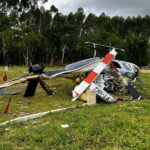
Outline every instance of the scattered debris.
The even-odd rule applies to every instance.
[[[10,129],[9,128],[5,128],[5,131],[9,131]]]
[[[60,126],[63,128],[69,128],[69,125],[67,124],[65,124]]]
[[[4,72],[2,78],[3,81],[7,81],[7,76],[6,72]]]
[[[4,110],[4,114],[7,114],[9,109],[10,103],[12,98],[10,96],[10,98],[7,105],[6,106]]]

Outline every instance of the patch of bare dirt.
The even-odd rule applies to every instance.
[[[140,71],[143,73],[150,73],[150,70],[148,69],[141,69]]]

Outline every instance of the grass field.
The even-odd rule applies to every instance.
[[[109,150],[150,150],[150,100],[149,102],[150,94],[150,73],[142,73],[142,77],[145,82],[144,93],[143,91],[144,99],[140,101],[122,101],[117,103],[111,104],[105,104],[103,103],[92,106],[80,107],[73,109],[68,110],[61,112],[48,115],[42,118],[20,123],[14,123],[6,126],[0,127],[0,150],[44,150],[57,149],[70,150],[85,149],[102,150],[100,149]],[[71,84],[71,81],[66,79],[61,78],[57,78],[47,82],[52,88],[56,88],[56,94],[52,96],[48,96],[42,89],[39,85],[34,97],[28,98],[23,98],[23,94],[26,86],[26,83],[14,86],[7,91],[20,91],[19,95],[12,96],[12,101],[9,109],[9,113],[4,115],[2,112],[10,97],[9,95],[0,96],[0,123],[13,118],[50,110],[58,108],[83,104],[82,101],[71,102],[71,96],[67,94],[66,88],[68,84]],[[26,72],[28,70],[23,67],[11,67],[8,74],[9,79],[20,75]],[[68,124],[70,128],[63,128],[60,126],[64,124]],[[1,73],[0,71],[1,76],[4,68],[0,67]]]

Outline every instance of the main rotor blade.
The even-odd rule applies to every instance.
[[[90,42],[84,42],[87,44],[93,44],[95,46],[99,46],[108,48],[113,49],[114,47],[115,50],[119,50],[123,52],[125,52],[125,50],[120,48],[118,48],[111,46],[101,44]]]

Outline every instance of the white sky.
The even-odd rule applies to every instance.
[[[48,2],[44,4],[45,8],[48,9],[49,9],[51,5],[55,5],[55,7],[59,9],[59,11],[63,14],[67,14],[71,12],[76,12],[76,10],[80,7],[82,7],[87,15],[90,12],[95,14],[98,16],[103,12],[110,16],[114,16],[116,15],[125,17],[130,16],[135,16],[142,15],[140,16],[150,15],[150,0],[48,0]]]

